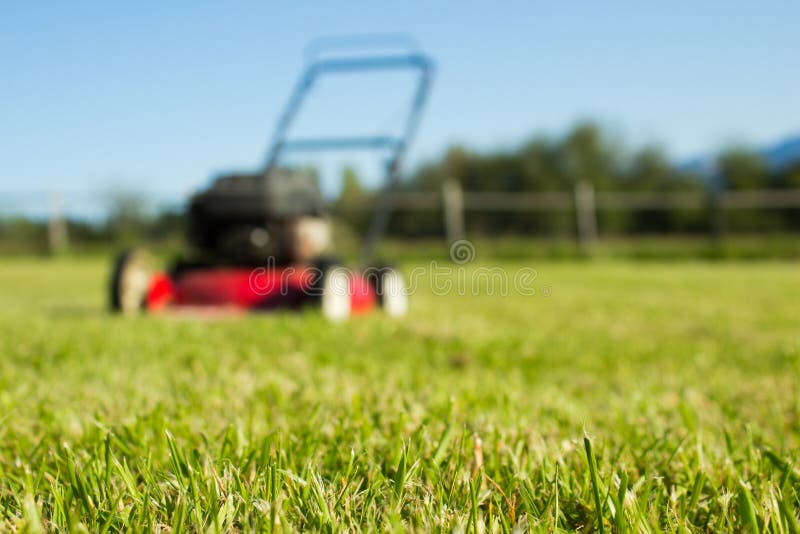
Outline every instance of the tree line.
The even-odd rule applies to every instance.
[[[423,165],[399,187],[403,191],[438,191],[444,180],[452,179],[460,183],[465,192],[572,192],[578,180],[589,180],[597,191],[667,192],[672,191],[696,192],[711,195],[716,191],[730,190],[800,188],[800,161],[780,169],[772,169],[758,153],[745,147],[733,147],[723,150],[715,159],[714,171],[709,175],[674,166],[660,147],[648,146],[631,152],[595,124],[585,123],[576,126],[561,138],[537,137],[512,149],[489,152],[479,152],[456,146],[449,149],[440,159]],[[793,209],[776,211],[740,210],[715,215],[711,206],[706,210],[669,210],[603,211],[597,214],[601,232],[611,234],[704,233],[719,225],[727,232],[771,232],[800,230],[800,211]],[[471,233],[502,234],[568,235],[575,232],[574,214],[554,209],[534,212],[468,212],[467,225]],[[435,211],[407,211],[394,212],[389,231],[395,235],[409,237],[442,235],[442,214]],[[356,208],[373,194],[363,189],[353,169],[344,169],[342,193],[336,204],[337,211],[354,229],[363,230],[368,217]]]

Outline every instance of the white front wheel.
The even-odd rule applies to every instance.
[[[388,316],[396,318],[405,316],[408,311],[408,298],[407,291],[403,277],[399,272],[393,269],[388,269],[382,276],[381,290],[382,294],[378,296],[381,300],[384,311]]]
[[[334,322],[339,322],[345,320],[350,316],[351,308],[350,281],[349,273],[343,269],[338,269],[334,268],[327,272],[323,284],[321,303],[323,316],[327,319]]]

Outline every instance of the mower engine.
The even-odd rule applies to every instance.
[[[267,174],[246,175],[242,174],[230,175],[219,178],[207,189],[191,197],[188,215],[188,239],[206,263],[248,266],[263,265],[269,257],[276,266],[311,261],[322,253],[330,242],[330,231],[325,210],[325,204],[314,177],[308,173],[276,169]]]

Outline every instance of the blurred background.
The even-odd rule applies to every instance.
[[[718,2],[675,4],[542,4],[529,2],[436,4],[415,1],[394,5],[352,2],[345,5],[181,2],[143,6],[88,2],[79,4],[7,4],[0,20],[0,155],[0,254],[55,254],[97,253],[139,242],[168,253],[182,247],[187,197],[222,173],[258,171],[265,163],[273,128],[304,65],[307,44],[322,35],[403,33],[436,62],[436,79],[421,125],[405,161],[402,184],[390,195],[394,209],[383,248],[426,256],[447,253],[446,243],[467,236],[494,254],[557,257],[612,255],[636,257],[800,257],[800,91],[800,63],[796,51],[797,2]],[[398,73],[388,76],[341,78],[316,86],[292,133],[312,135],[398,132],[413,92],[413,76]],[[366,230],[383,174],[381,158],[368,153],[347,153],[289,160],[283,164],[312,170],[331,205],[340,246],[347,251]]]

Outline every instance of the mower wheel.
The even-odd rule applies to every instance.
[[[150,256],[141,250],[131,249],[120,254],[115,261],[112,274],[110,288],[110,306],[112,311],[127,314],[135,314],[141,312],[145,307],[146,298],[152,274]]]
[[[321,308],[324,317],[330,321],[337,322],[345,320],[350,316],[351,310],[350,279],[350,274],[345,269],[333,267],[323,273],[321,299]]]
[[[393,267],[387,266],[383,266],[371,269],[368,277],[375,287],[379,302],[385,313],[391,317],[401,317],[406,315],[408,310],[408,299],[407,290],[404,279],[401,273]]]

